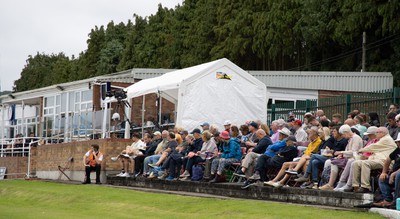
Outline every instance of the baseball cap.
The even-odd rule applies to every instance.
[[[258,124],[256,122],[252,121],[249,125],[249,126],[253,126],[254,128],[258,129]]]
[[[288,141],[290,141],[297,142],[297,141],[294,135],[290,135],[287,140]]]
[[[224,123],[224,125],[231,125],[231,121],[230,120],[226,120]]]
[[[209,126],[209,123],[208,122],[204,122],[204,123],[200,125],[201,127],[205,126]]]
[[[295,124],[299,126],[302,126],[302,122],[299,120],[295,120],[294,123]]]
[[[191,134],[198,133],[200,134],[201,133],[200,129],[196,128],[191,132]]]
[[[157,135],[161,135],[161,132],[157,131],[156,130],[153,134],[154,136]]]

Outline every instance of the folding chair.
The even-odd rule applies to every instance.
[[[70,177],[64,172],[69,169],[74,159],[72,158],[74,157],[69,157],[64,166],[65,167],[61,167],[59,164],[58,168],[60,172],[58,179],[59,181],[61,178],[63,174],[69,181],[71,181]]]
[[[233,163],[229,166],[229,169],[233,171],[233,173],[237,173],[236,172],[241,168],[241,162],[242,161]],[[235,174],[232,174],[232,176],[230,178],[229,182],[233,182],[237,179],[239,184],[242,181],[243,177],[234,175]],[[245,156],[246,156],[246,152],[247,148],[245,147],[241,147],[242,157],[241,161]]]

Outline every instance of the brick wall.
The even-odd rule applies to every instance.
[[[146,95],[145,96],[145,106],[144,121],[151,121],[154,123],[158,122],[157,121],[157,114],[159,109],[160,108],[156,107],[157,95],[155,94],[148,94]],[[131,117],[133,122],[139,126],[141,126],[142,120],[142,109],[143,97],[137,97],[132,99],[132,112]],[[174,113],[175,107],[174,103],[171,102],[163,98],[162,101],[162,110],[161,110],[163,114],[165,113],[170,115],[170,120],[174,122]]]
[[[74,161],[72,162],[69,171],[84,171],[83,160],[83,156],[90,148],[90,144],[97,144],[100,146],[100,150],[104,155],[104,159],[102,165],[102,170],[113,171],[117,171],[121,168],[118,162],[112,162],[110,158],[117,155],[128,145],[129,145],[133,142],[129,139],[100,139],[96,140],[84,141],[58,144],[51,144],[38,146],[37,148],[32,148],[31,165],[31,175],[34,175],[38,171],[58,172],[58,166],[65,166],[69,157],[73,157]],[[28,157],[0,157],[0,167],[7,167],[7,173],[27,173]],[[20,178],[25,175],[14,175],[13,176],[9,176],[6,178]]]
[[[9,179],[22,178],[26,176],[28,168],[28,157],[24,157],[20,156],[22,157],[1,157],[0,160],[0,167],[6,167],[6,174],[10,174],[12,175],[8,175],[4,178]],[[37,160],[33,157],[31,157],[31,165],[35,165]],[[31,150],[31,154],[34,155],[36,154],[36,148],[32,148]]]

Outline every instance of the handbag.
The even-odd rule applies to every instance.
[[[343,168],[346,166],[348,159],[346,158],[334,158],[332,159],[331,160],[331,164],[337,165],[338,167]]]

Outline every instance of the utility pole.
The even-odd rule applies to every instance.
[[[364,30],[363,34],[362,47],[362,67],[361,71],[364,72],[366,71],[366,66],[365,68],[366,60],[366,33]]]

